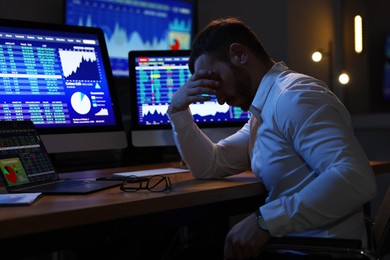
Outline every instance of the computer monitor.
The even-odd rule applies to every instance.
[[[34,122],[49,153],[58,153],[112,149],[119,149],[127,146],[127,140],[116,101],[116,96],[114,92],[113,79],[105,41],[103,31],[97,28],[71,26],[7,20],[0,20],[0,120],[30,120]]]
[[[191,75],[188,67],[188,63],[190,51],[129,51],[129,61],[131,116],[131,127],[130,125],[131,144],[136,147],[159,146],[171,146],[175,145],[173,138],[171,126],[166,112],[171,100],[173,93],[181,86],[182,86]],[[207,102],[201,102],[190,105],[194,120],[213,141],[218,141],[223,138],[234,133],[246,123],[249,118],[249,114],[236,107],[231,107],[226,104],[220,106],[215,98]]]
[[[196,20],[196,0],[139,0],[135,1],[111,0],[65,0],[65,24],[99,27],[104,31],[106,39],[114,77],[128,77],[128,64],[127,59],[129,50],[169,50],[190,49],[192,37],[195,32]]]

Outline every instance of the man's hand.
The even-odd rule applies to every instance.
[[[212,98],[208,95],[215,95],[217,89],[219,85],[219,81],[212,79],[214,75],[213,72],[204,70],[202,71],[198,71],[193,74],[189,80],[174,93],[172,100],[167,112],[170,115],[180,111],[186,110],[191,103],[208,101]]]
[[[248,258],[255,258],[261,253],[264,246],[270,238],[270,234],[267,232],[262,230],[258,227],[255,214],[251,214],[243,220],[235,225],[229,232],[226,237],[225,242],[224,255],[225,253],[225,259],[236,259],[240,260]]]

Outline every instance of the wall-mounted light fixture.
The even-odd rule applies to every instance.
[[[356,15],[354,18],[354,46],[355,52],[359,54],[362,53],[363,49],[363,20],[361,16],[360,15]]]
[[[333,45],[331,40],[328,45],[328,51],[326,52],[319,50],[313,52],[312,56],[312,60],[315,62],[320,62],[324,56],[328,58],[328,85],[329,89],[333,91],[334,76],[333,67]],[[349,76],[346,72],[342,72],[344,73],[339,74],[337,79],[339,83],[343,85],[347,85],[349,82]]]
[[[326,52],[320,49],[316,51],[312,54],[312,60],[315,62],[320,62],[324,56],[328,58],[328,86],[331,91],[333,88],[333,45],[332,41],[329,41],[328,46],[328,51]]]
[[[312,60],[315,62],[320,62],[322,60],[322,56],[323,56],[321,51],[315,51],[312,55]]]
[[[340,74],[338,80],[341,83],[339,84],[345,85],[349,83],[349,75],[345,72],[344,72]]]

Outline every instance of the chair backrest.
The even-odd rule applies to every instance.
[[[390,253],[390,185],[387,190],[379,210],[373,226],[371,231],[372,231],[373,240],[374,246],[374,250],[378,256],[382,256],[386,254]]]

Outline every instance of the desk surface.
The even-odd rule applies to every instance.
[[[379,174],[390,173],[390,161],[370,161],[370,165],[371,165],[375,174],[377,175]]]
[[[182,173],[169,175],[174,188],[171,192],[155,193],[144,190],[136,192],[123,192],[117,187],[85,195],[46,195],[30,206],[4,207],[0,209],[0,239],[28,235],[42,232],[74,227],[119,219],[128,218],[165,211],[249,197],[260,196],[264,193],[264,188],[250,171],[221,180],[195,180],[190,173]],[[109,176],[113,173],[144,169],[145,165],[140,167],[127,167],[85,171],[62,174],[69,178],[92,178]],[[160,164],[155,166],[149,164],[148,168],[178,166],[173,164]]]
[[[170,175],[174,190],[164,193],[154,193],[144,190],[133,193],[123,192],[117,187],[85,195],[46,195],[30,206],[0,207],[0,239],[23,236],[43,232],[75,227],[84,225],[117,220],[184,208],[239,199],[261,196],[265,192],[263,187],[252,173],[248,171],[238,175],[221,180],[195,180],[190,173],[182,173]],[[177,167],[177,163],[168,163],[145,166],[127,167],[82,171],[62,174],[62,177],[73,178],[92,178],[110,176],[116,172],[122,172],[152,168],[171,167]],[[375,174],[390,173],[390,162],[371,162]]]

